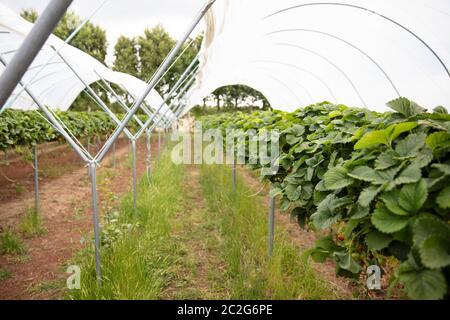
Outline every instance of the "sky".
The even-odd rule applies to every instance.
[[[107,31],[107,36],[109,44],[107,62],[110,63],[113,58],[112,53],[113,47],[117,39],[120,35],[133,36],[141,35],[146,27],[150,28],[160,23],[166,28],[173,37],[178,38],[192,21],[195,15],[205,3],[205,0],[107,0],[101,8],[92,18],[92,22],[101,26]],[[0,2],[18,13],[26,8],[33,8],[40,12],[44,9],[50,0],[0,0]],[[106,0],[74,0],[70,9],[74,11],[82,17],[89,17]],[[192,35],[194,35],[201,31],[204,27],[202,22]]]

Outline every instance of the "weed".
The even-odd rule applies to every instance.
[[[43,226],[42,220],[35,208],[28,208],[21,222],[20,227],[21,231],[24,235],[24,236],[29,238],[38,236],[43,235],[46,231],[46,230]]]
[[[3,232],[3,233],[0,237],[0,253],[3,254],[22,254],[26,252],[26,247],[18,237],[16,234],[14,234],[11,230],[7,230]]]
[[[1,268],[0,269],[0,281],[4,280],[11,277],[12,273],[8,270]]]

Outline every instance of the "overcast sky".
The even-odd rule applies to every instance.
[[[206,1],[204,0],[107,0],[103,7],[98,11],[92,19],[92,21],[106,29],[109,45],[109,55],[108,60],[111,61],[111,52],[116,40],[120,35],[133,36],[140,35],[146,27],[152,27],[159,23],[163,24],[166,29],[171,33],[173,37],[179,37],[191,22],[195,15]],[[25,8],[33,8],[41,12],[50,0],[0,0],[0,2],[17,12]],[[71,9],[81,16],[86,17],[90,16],[105,0],[74,0]],[[203,23],[201,23],[194,33],[195,34],[199,32],[204,28]]]

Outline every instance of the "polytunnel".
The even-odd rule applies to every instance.
[[[93,246],[91,261],[95,261],[95,279],[98,288],[114,279],[102,273],[102,228],[97,183],[98,169],[121,135],[130,141],[132,180],[132,196],[125,199],[132,217],[126,231],[113,232],[124,235],[136,225],[136,241],[160,238],[159,234],[146,238],[142,230],[155,223],[151,210],[170,215],[156,200],[158,196],[175,203],[177,194],[182,194],[183,207],[174,207],[174,220],[189,215],[185,201],[197,210],[208,187],[213,195],[224,195],[224,203],[232,203],[230,214],[224,214],[214,206],[200,210],[231,217],[243,212],[242,224],[252,225],[246,214],[254,204],[240,205],[240,200],[253,198],[265,192],[264,186],[256,193],[243,187],[248,181],[237,181],[239,157],[248,159],[249,168],[259,170],[263,181],[269,182],[268,200],[267,233],[258,232],[258,241],[267,235],[268,257],[278,254],[274,248],[276,199],[280,199],[280,210],[290,212],[302,227],[311,222],[314,228],[308,231],[330,230],[326,238],[316,239],[318,260],[335,259],[338,271],[350,272],[354,280],[378,252],[383,257],[396,257],[413,286],[419,288],[415,276],[438,298],[446,296],[447,284],[441,269],[450,265],[444,241],[450,239],[448,224],[450,164],[448,157],[450,142],[450,117],[444,108],[450,111],[450,2],[446,0],[345,0],[330,2],[311,0],[207,0],[147,83],[131,75],[113,71],[92,57],[51,34],[73,0],[52,0],[35,24],[29,23],[0,3],[0,112],[7,108],[39,112],[80,156],[87,166],[92,198]],[[249,114],[218,109],[200,110],[204,126],[190,128],[179,147],[187,148],[196,165],[201,163],[208,135],[199,137],[208,126],[216,133],[231,132],[231,170],[208,172],[202,164],[200,175],[193,171],[185,179],[182,167],[174,161],[165,161],[167,176],[153,179],[150,174],[153,131],[158,130],[158,166],[162,136],[184,115],[219,88],[231,85],[245,85],[257,90],[266,97],[272,108],[288,112],[307,107],[294,113],[265,111]],[[95,154],[86,149],[58,116],[57,110],[67,111],[84,89],[116,124]],[[162,96],[154,89],[191,44],[185,44],[202,18],[206,27],[200,51],[166,94]],[[137,189],[136,143],[145,133],[147,137],[147,181],[138,188],[156,187],[143,195],[145,202],[158,204],[151,208],[138,205]],[[97,82],[104,85],[125,111],[120,120],[89,86]],[[37,141],[32,141],[36,213],[39,208],[39,175],[36,147]],[[218,135],[213,165],[224,165],[217,156],[228,150],[228,139]],[[203,193],[186,195],[194,189],[189,183],[214,175],[218,178],[202,185]],[[108,84],[113,83],[132,96],[133,102],[128,107]],[[265,142],[274,147],[270,152],[270,170],[262,164]],[[178,186],[170,197],[156,185],[161,181]],[[235,139],[250,151],[243,155],[234,147]],[[148,274],[145,252],[137,258]],[[228,195],[224,188],[229,182],[224,178],[230,171],[231,191]],[[218,252],[225,253],[222,242],[235,244],[239,241],[221,241]],[[130,132],[130,121],[138,123],[137,132]],[[274,283],[288,283],[297,277],[290,276]],[[424,266],[415,262],[414,246]],[[127,247],[126,255],[140,255]],[[167,178],[178,174],[180,179],[172,182]],[[145,121],[135,114],[144,110]],[[202,240],[209,227],[200,229]],[[221,198],[210,198],[222,207]],[[240,224],[232,220],[230,231]],[[191,219],[186,232],[193,232]],[[379,114],[389,109],[387,103],[395,112]],[[248,138],[239,129],[245,129],[250,134]],[[232,251],[247,254],[248,250],[236,250]],[[182,238],[166,233],[177,241]],[[141,214],[145,225],[138,222]],[[247,233],[238,231],[236,237]],[[272,129],[275,135],[267,136]]]
[[[78,73],[88,85],[103,79],[120,87],[126,92],[135,97],[139,96],[146,86],[145,82],[133,76],[119,72],[112,71],[99,61],[55,36],[51,35],[44,46],[35,59],[22,80],[42,103],[51,109],[64,111],[68,110],[80,93],[85,90],[85,86],[69,68],[55,50],[72,66],[76,66]],[[0,3],[0,54],[8,64],[18,48],[34,25],[27,21]],[[35,101],[18,85],[6,104],[6,108],[25,110],[34,110],[38,108]],[[154,110],[165,102],[155,89],[146,98],[146,103]],[[174,116],[165,104],[161,110],[169,120]],[[5,67],[0,64],[0,73]]]
[[[401,96],[409,97],[420,104],[429,108],[441,105],[449,108],[450,104],[450,18],[450,2],[437,0],[378,0],[351,0],[334,2],[289,0],[272,1],[268,0],[223,0],[216,3],[206,18],[207,28],[200,55],[201,64],[196,86],[190,93],[190,107],[200,103],[202,99],[219,87],[237,84],[247,85],[262,92],[274,108],[290,111],[302,106],[326,100],[331,102],[363,107],[378,111],[386,111],[385,103]]]

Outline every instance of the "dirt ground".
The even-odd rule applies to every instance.
[[[40,179],[40,213],[46,231],[44,235],[29,239],[21,237],[27,249],[27,253],[20,255],[0,255],[0,268],[9,272],[11,276],[0,281],[0,299],[60,299],[59,289],[67,276],[64,264],[72,258],[90,240],[93,228],[91,219],[91,190],[86,167],[66,145],[42,153],[39,157],[39,167],[43,172]],[[11,229],[18,234],[20,222],[27,209],[34,206],[33,169],[30,163],[22,159],[16,159],[8,165],[1,166],[0,194],[3,195],[0,210],[0,230]],[[123,138],[116,146],[116,156],[115,167],[112,166],[111,152],[98,170],[99,190],[99,207],[101,212],[113,194],[116,198],[131,189],[131,173],[129,157],[129,142]],[[147,151],[145,138],[138,143],[137,171],[139,177],[145,172]],[[154,160],[157,155],[157,140],[154,136],[152,143],[152,153]],[[25,190],[17,193],[16,183],[21,184]],[[49,167],[51,174],[44,174]]]

